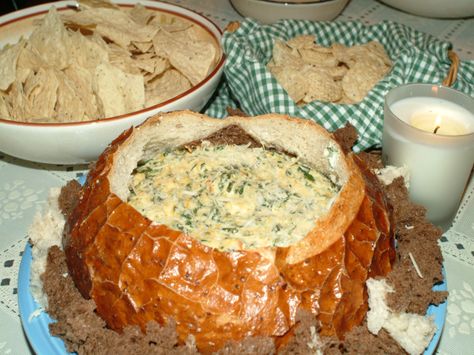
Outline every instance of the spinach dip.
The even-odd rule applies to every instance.
[[[205,245],[224,251],[275,246],[283,247],[291,245],[305,237],[308,232],[314,228],[315,220],[327,213],[340,188],[333,183],[325,176],[297,158],[277,151],[260,148],[253,148],[243,145],[221,145],[215,146],[205,143],[191,151],[179,149],[159,153],[136,168],[131,178],[129,203],[143,215],[158,224],[163,224],[191,235]]]

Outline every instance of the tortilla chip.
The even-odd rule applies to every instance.
[[[53,69],[48,68],[48,69],[41,68],[35,73],[31,72],[31,75],[25,80],[24,87],[24,92],[27,99],[30,102],[31,106],[35,111],[35,120],[49,119],[54,117],[56,101],[57,101],[57,94],[59,83]]]
[[[331,76],[334,80],[339,81],[343,79],[343,78],[346,74],[348,70],[348,67],[344,65],[337,65],[339,66],[331,67],[326,67],[328,68],[323,67],[320,69],[325,70],[331,75]]]
[[[57,122],[75,122],[86,121],[91,119],[87,117],[82,101],[76,91],[76,88],[73,82],[61,71],[55,71],[56,77],[59,83],[55,115],[54,117]]]
[[[104,8],[87,8],[82,11],[65,14],[61,17],[67,24],[75,27],[88,29],[102,36],[126,49],[132,41],[144,42],[151,41],[158,29],[152,26],[146,26],[136,23],[127,12],[122,11],[118,9]]]
[[[155,78],[163,73],[171,67],[171,66],[168,60],[164,58],[156,56],[156,57],[151,58],[154,60],[154,67],[153,72],[146,72],[144,75],[145,82],[147,83],[154,80]]]
[[[71,30],[70,35],[71,42],[69,46],[69,50],[71,61],[82,67],[91,69],[92,70],[101,63],[109,61],[109,54],[106,45],[104,46],[105,42],[101,42],[96,36],[84,36],[79,32],[72,32]]]
[[[149,25],[159,28],[171,33],[184,31],[193,25],[190,22],[184,21],[178,17],[161,14],[156,14],[153,18],[149,23]]]
[[[97,102],[97,99],[94,93],[94,73],[78,65],[72,65],[64,71],[65,76],[67,77],[74,89],[77,97],[80,101],[83,107],[85,116],[90,119],[97,119],[105,116]]]
[[[163,73],[163,75],[158,78],[154,81],[147,87],[146,96],[146,106],[151,106],[162,102],[172,98],[182,93],[191,88],[191,85],[187,78],[174,68]]]
[[[105,117],[112,117],[126,113],[136,111],[144,107],[145,99],[144,81],[142,76],[125,73],[118,68],[110,64],[102,63],[96,68],[95,77],[96,86],[95,91],[103,110]]]
[[[383,47],[378,41],[372,41],[361,45],[354,46],[347,49],[347,53],[353,60],[358,61],[370,58],[372,62],[381,67],[390,67],[392,64],[391,60],[385,52]]]
[[[16,80],[22,83],[24,83],[28,76],[33,72],[37,72],[41,68],[47,68],[48,64],[44,61],[40,55],[33,51],[30,47],[26,45],[21,51],[18,58],[16,72]]]
[[[346,95],[344,91],[343,90],[342,96],[339,100],[334,103],[341,104],[354,104],[358,102],[356,101],[354,101]]]
[[[359,61],[354,64],[352,68],[349,69],[347,73],[344,77],[342,81],[342,87],[347,97],[354,102],[359,102],[363,100],[367,94],[372,88],[380,79],[384,75],[379,71],[377,66],[367,66],[366,63]]]
[[[315,100],[340,103],[355,103],[361,101],[367,93],[391,68],[391,62],[382,45],[378,42],[374,41],[359,45],[348,47],[336,42],[329,47],[323,47],[315,43],[313,35],[303,35],[292,38],[286,43],[278,39],[274,41],[273,56],[267,67],[289,94],[297,103],[302,102],[307,103]]]
[[[102,7],[106,8],[119,9],[119,6],[115,4],[108,0],[79,0],[79,3],[80,7]]]
[[[274,45],[272,52],[272,58],[271,62],[278,66],[294,66],[305,65],[301,58],[297,50],[290,47],[283,41],[276,39]]]
[[[319,70],[311,67],[306,67],[303,71],[303,75],[305,79],[307,87],[307,92],[303,100],[304,102],[308,103],[317,100],[327,102],[333,102],[337,101],[341,98],[343,93],[342,88],[340,82],[336,82],[328,72],[323,70]]]
[[[145,53],[147,54],[137,55],[134,58],[134,59],[136,66],[143,71],[149,73],[153,73],[155,72],[155,68],[161,64],[158,63],[167,61],[163,58],[157,57],[149,53]],[[165,69],[164,66],[162,71],[166,70]]]
[[[370,61],[371,64],[381,68],[387,69],[391,67],[392,63],[381,44],[375,41],[372,41],[367,43],[350,47],[346,47],[340,44],[335,44],[332,46],[335,57],[341,62],[345,64],[349,67],[353,67],[357,62],[364,61]]]
[[[332,53],[334,56],[338,61],[338,62],[346,64],[346,65],[351,62],[351,57],[348,53],[348,47],[340,43],[333,43],[330,48],[331,48]]]
[[[140,75],[140,70],[137,66],[133,58],[132,57],[131,53],[119,46],[114,43],[109,43],[108,46],[110,63],[119,68],[124,72],[136,75]]]
[[[297,49],[310,49],[314,47],[315,43],[315,36],[313,35],[300,35],[295,37],[294,37],[287,41],[286,43],[290,48]]]
[[[11,118],[10,117],[9,106],[7,103],[7,96],[3,93],[0,90],[0,118],[7,119]]]
[[[153,50],[153,45],[152,41],[144,42],[133,41],[131,44],[132,48],[129,47],[129,51],[132,52],[146,53],[154,51]]]
[[[278,82],[285,90],[288,94],[295,102],[299,102],[305,97],[307,89],[304,77],[301,74],[301,68],[297,66],[271,66],[270,64],[269,68],[271,73],[274,75]]]
[[[34,120],[35,116],[30,104],[29,100],[27,99],[23,90],[23,85],[16,81],[11,84],[9,95],[6,99],[7,106],[10,108],[9,111],[10,116],[13,120],[23,122]]]
[[[52,68],[59,70],[66,68],[70,63],[70,59],[71,47],[73,44],[69,35],[54,7],[52,7],[49,11],[47,15],[43,18],[41,26],[32,33],[28,41],[28,45],[34,52],[38,53],[47,65]]]
[[[6,91],[9,87],[15,80],[16,76],[16,70],[18,58],[26,42],[22,41],[12,46],[5,46],[0,52],[0,90]]]
[[[216,47],[212,43],[204,41],[190,41],[189,28],[188,30],[174,33],[172,34],[164,30],[160,30],[153,39],[153,44],[157,53],[165,53],[172,66],[178,70],[194,85],[202,81],[209,73],[214,66],[217,55]]]
[[[139,3],[138,2],[130,11],[130,16],[134,22],[144,26],[148,25],[148,24],[155,15],[153,11],[148,10],[146,7]]]
[[[320,66],[336,67],[339,62],[332,53],[324,50],[319,50],[316,47],[312,49],[299,49],[299,53],[304,63],[309,64]]]

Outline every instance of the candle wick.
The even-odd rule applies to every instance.
[[[436,134],[437,134],[438,129],[439,131],[440,126],[436,126],[436,128],[435,128],[433,133]]]

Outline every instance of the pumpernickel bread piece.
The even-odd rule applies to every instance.
[[[150,320],[163,324],[174,318],[181,342],[192,334],[201,352],[215,351],[231,340],[238,341],[249,336],[269,336],[278,339],[278,345],[285,344],[296,322],[296,313],[300,308],[316,315],[321,324],[321,334],[341,336],[362,321],[367,311],[367,293],[365,285],[366,278],[386,274],[390,271],[395,252],[389,212],[378,181],[361,160],[352,154],[345,154],[329,133],[315,123],[274,114],[250,118],[236,117],[220,120],[185,111],[156,115],[139,127],[125,132],[103,153],[89,174],[78,203],[66,222],[64,245],[69,272],[82,295],[95,301],[98,313],[112,329],[119,331],[129,325],[139,325],[144,332]],[[208,246],[190,233],[183,232],[147,218],[129,203],[131,177],[137,166],[160,152],[183,149],[193,142],[200,142],[236,125],[255,143],[268,150],[275,150],[297,158],[329,179],[338,189],[329,209],[315,220],[313,226],[306,235],[288,245],[267,245],[226,250]],[[258,236],[263,241],[270,236]]]

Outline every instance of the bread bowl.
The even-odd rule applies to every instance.
[[[98,312],[110,328],[120,332],[128,325],[139,325],[144,332],[148,321],[154,321],[163,324],[174,318],[178,335],[182,342],[192,335],[199,350],[205,353],[220,349],[226,342],[252,336],[271,336],[280,346],[291,336],[298,310],[303,309],[316,315],[321,325],[321,334],[342,337],[348,330],[361,323],[367,311],[367,293],[365,285],[366,278],[388,274],[395,257],[394,241],[389,208],[376,178],[356,155],[345,153],[328,132],[313,122],[274,114],[250,118],[235,117],[219,120],[188,111],[155,115],[139,127],[128,130],[115,140],[100,157],[90,172],[77,204],[66,222],[63,242],[70,274],[83,297],[94,299]],[[192,232],[183,232],[149,219],[129,203],[131,181],[139,163],[150,160],[154,155],[177,150],[196,152],[202,145],[214,147],[237,146],[255,153],[257,149],[291,157],[319,172],[336,188],[334,195],[326,201],[327,209],[319,214],[307,232],[289,244],[275,243],[271,236],[259,236],[263,243],[255,246],[243,243],[230,248],[210,246]]]

